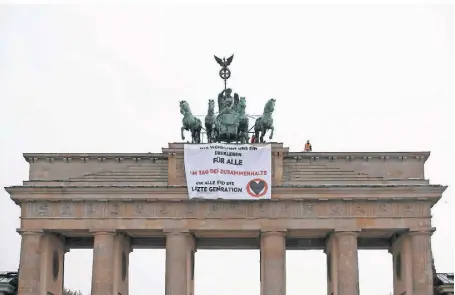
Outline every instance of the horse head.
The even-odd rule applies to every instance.
[[[275,105],[276,100],[274,98],[270,98],[272,99],[269,99],[264,108],[264,113],[272,113],[274,111]]]
[[[246,107],[246,98],[244,97],[240,97],[239,104],[238,104],[240,109],[245,109]]]
[[[213,112],[215,107],[215,103],[213,99],[209,99],[208,104],[208,110],[209,112]]]
[[[179,102],[180,106],[180,111],[184,116],[187,112],[191,112],[190,109],[189,104],[184,100]]]

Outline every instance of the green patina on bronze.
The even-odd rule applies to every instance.
[[[219,74],[224,81],[225,88],[218,96],[218,115],[215,114],[215,100],[209,99],[207,114],[205,118],[205,129],[207,136],[208,142],[245,143],[249,142],[249,120],[246,111],[246,97],[240,97],[237,93],[233,93],[232,89],[226,87],[227,81],[231,76],[231,72],[228,67],[231,63],[233,59],[233,55],[227,59],[215,57],[216,60],[221,67]],[[275,106],[275,99],[271,99],[266,103],[262,116],[257,118],[253,127],[256,140],[256,142],[264,143],[264,135],[270,130],[269,140],[273,138],[274,129],[272,116]],[[183,133],[184,130],[190,131],[192,136],[192,143],[201,143],[201,129],[203,129],[201,121],[192,114],[189,104],[185,101],[180,101],[180,111],[184,117],[182,121],[181,134],[182,140],[186,140]]]

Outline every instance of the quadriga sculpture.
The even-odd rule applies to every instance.
[[[189,104],[185,101],[180,101],[180,111],[183,116],[184,116],[182,120],[181,135],[182,140],[186,140],[183,131],[187,130],[191,132],[192,139],[192,143],[200,143],[201,141],[201,133],[202,125],[201,120],[195,117],[192,113]]]
[[[216,119],[215,112],[215,103],[213,99],[210,99],[208,105],[208,112],[206,117],[205,118],[205,125],[208,142],[209,143],[211,143],[215,141],[215,136],[214,131]]]
[[[246,107],[246,101],[245,97],[241,97],[237,106],[238,129],[237,134],[237,144],[240,140],[240,143],[248,143],[249,139],[248,133],[249,131],[249,120],[247,116],[245,111]]]
[[[256,119],[255,126],[254,125],[255,137],[257,139],[259,139],[259,142],[262,143],[264,142],[264,136],[268,130],[271,130],[271,135],[270,133],[269,139],[273,139],[274,130],[272,114],[275,108],[275,104],[276,100],[272,98],[266,104],[264,108],[264,111],[262,116]]]
[[[233,97],[231,96],[232,90],[228,88],[222,91],[218,96],[218,100],[219,112],[217,116],[215,113],[215,101],[209,98],[208,105],[208,110],[205,119],[205,129],[209,143],[216,142],[225,142],[248,143],[249,139],[249,119],[246,113],[246,97],[239,97],[236,92]],[[255,137],[259,142],[263,143],[266,132],[271,129],[269,139],[273,139],[274,128],[272,114],[274,110],[276,99],[269,99],[265,105],[263,114],[255,122],[254,129]],[[183,141],[185,138],[183,132],[185,130],[190,130],[192,137],[192,143],[201,143],[201,132],[202,126],[201,121],[192,114],[189,104],[185,101],[180,101],[180,110],[184,117],[182,121],[181,134]]]

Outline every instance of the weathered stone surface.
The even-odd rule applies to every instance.
[[[359,295],[359,275],[358,262],[357,239],[357,233],[353,232],[336,232],[334,235],[337,245],[337,269],[336,269],[338,277],[338,292],[335,294],[344,295]]]
[[[115,232],[96,232],[95,236],[93,253],[92,280],[92,287],[91,294],[96,295],[114,295],[114,286],[115,282],[114,277],[114,264],[115,246],[114,242],[115,236]]]
[[[171,202],[157,201],[153,202],[139,201],[91,201],[73,203],[65,202],[33,202],[29,203],[30,208],[23,217],[44,219],[49,218],[64,218],[68,219],[77,218],[153,218],[159,219],[166,218],[191,219],[255,219],[259,218],[280,219],[303,219],[321,217],[378,217],[382,218],[403,217],[411,217],[430,218],[431,203],[427,201],[397,201],[389,203],[374,201],[294,201],[285,200],[279,202],[271,201],[203,201],[189,200],[184,202]]]
[[[166,233],[166,260],[165,293],[169,295],[179,295],[183,294],[188,295],[193,293],[192,289],[194,284],[190,283],[192,280],[192,271],[193,271],[191,263],[192,253],[194,250],[194,244],[193,237],[188,232],[173,231]]]
[[[431,228],[431,208],[440,198],[446,187],[429,184],[424,178],[423,166],[430,153],[292,153],[280,143],[272,143],[272,200],[252,202],[188,200],[183,161],[183,143],[172,143],[159,154],[24,154],[30,165],[30,179],[22,186],[7,188],[12,198],[21,208],[21,228],[23,232],[19,294],[30,295],[44,292],[46,288],[59,295],[59,278],[53,279],[49,262],[56,250],[63,251],[65,235],[71,246],[78,238],[87,245],[94,244],[92,295],[128,294],[128,256],[131,245],[128,235],[141,239],[155,239],[154,247],[164,247],[164,236],[167,236],[166,295],[194,295],[194,270],[195,234],[205,241],[226,238],[253,248],[261,247],[261,295],[285,295],[285,256],[286,242],[290,242],[290,247],[318,249],[325,246],[328,260],[328,291],[337,294],[358,294],[358,264],[357,251],[358,247],[391,248],[395,267],[401,267],[399,280],[395,268],[394,283],[395,293],[429,294],[431,283],[431,259],[428,234]],[[50,235],[61,238],[57,244],[50,242]],[[47,236],[44,240],[39,233],[45,230]],[[417,233],[406,234],[409,230]]]
[[[24,231],[19,231],[22,236],[21,249],[20,263],[19,268],[19,276],[18,295],[34,295],[39,294],[40,290],[40,277],[41,255],[41,244],[42,232]]]
[[[286,295],[286,250],[285,239],[286,233],[281,231],[267,231],[261,233],[261,295]]]
[[[423,295],[432,294],[433,290],[433,278],[431,254],[431,237],[432,231],[417,231],[410,234],[411,238],[412,256],[412,294],[417,295]]]

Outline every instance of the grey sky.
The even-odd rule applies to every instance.
[[[219,67],[212,57],[235,54],[229,86],[247,99],[247,112],[257,115],[270,97],[278,99],[274,116],[276,141],[283,142],[294,151],[301,150],[306,140],[311,139],[314,151],[432,151],[426,166],[426,176],[432,183],[450,185],[440,202],[433,209],[433,223],[438,228],[432,239],[437,270],[441,272],[453,271],[453,123],[453,6],[368,5],[206,6],[181,6],[34,6],[0,7],[0,127],[0,182],[2,186],[17,185],[27,178],[27,164],[22,157],[22,152],[157,152],[169,142],[178,141],[181,118],[177,101],[185,99],[190,103],[193,113],[206,114],[208,98],[214,98],[224,85],[217,74]],[[259,294],[259,251],[198,251],[196,258],[196,294]],[[326,261],[322,251],[287,251],[287,294],[326,294]],[[136,251],[131,254],[130,295],[164,294],[164,251]],[[0,270],[16,270],[19,262],[20,236],[14,231],[19,225],[19,209],[4,191],[0,191]],[[362,294],[387,295],[392,289],[391,255],[385,251],[360,251],[360,286]],[[87,293],[90,289],[92,251],[70,251],[65,268],[65,285]]]

